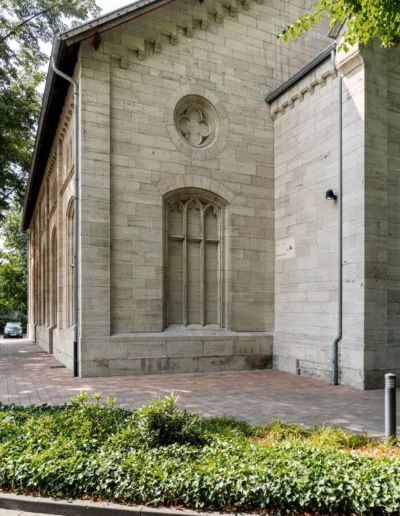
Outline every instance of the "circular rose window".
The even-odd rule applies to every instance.
[[[175,126],[182,138],[190,145],[197,148],[207,147],[214,139],[216,135],[218,116],[212,104],[200,96],[190,95],[183,98],[178,103],[175,109]]]
[[[176,148],[185,155],[196,160],[207,160],[215,157],[223,151],[228,140],[229,130],[229,122],[227,113],[222,102],[216,94],[199,85],[191,85],[185,84],[172,91],[166,102],[165,111],[165,126]]]

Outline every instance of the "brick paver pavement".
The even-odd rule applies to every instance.
[[[167,395],[172,391],[180,396],[179,405],[192,411],[201,412],[204,416],[228,414],[254,422],[263,422],[279,419],[289,422],[303,423],[309,426],[327,424],[337,424],[354,431],[362,432],[366,431],[372,435],[381,435],[384,430],[384,390],[362,391],[340,386],[334,387],[324,382],[277,371],[253,371],[143,376],[73,379],[71,372],[37,346],[25,340],[13,341],[0,339],[0,403],[37,404],[41,403],[58,404],[66,402],[75,394],[83,390],[93,393],[101,391],[104,397],[113,396],[117,398],[117,403],[133,409],[155,397]],[[398,397],[398,412],[400,415],[400,391]]]

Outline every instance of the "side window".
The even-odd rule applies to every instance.
[[[66,228],[67,234],[66,259],[66,290],[67,294],[66,305],[66,314],[67,328],[73,324],[73,267],[72,267],[74,259],[74,203],[72,198],[69,203],[67,214]]]
[[[167,324],[192,325],[215,325],[222,326],[222,305],[223,275],[221,271],[221,256],[223,236],[221,230],[221,213],[223,208],[205,199],[193,196],[187,196],[169,200],[166,207],[167,211],[167,230],[168,240],[166,248],[167,255],[166,260],[167,265],[166,284],[166,314]]]

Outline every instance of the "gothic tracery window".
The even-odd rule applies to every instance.
[[[218,115],[212,104],[205,98],[195,95],[189,95],[184,97],[177,103],[174,113],[174,120],[176,129],[185,142],[191,146],[198,149],[210,146],[215,140],[217,136],[219,124],[218,119]]]
[[[212,135],[212,130],[208,120],[204,112],[200,107],[190,106],[183,110],[178,117],[178,127],[183,137],[193,146],[202,146],[206,144]]]
[[[73,165],[73,135],[71,134],[66,144],[65,145],[63,153],[64,171],[64,178],[67,177]]]
[[[212,202],[195,196],[173,198],[167,202],[168,241],[167,250],[167,301],[166,314],[167,324],[190,325],[223,325],[222,308],[222,289],[221,258],[222,246],[221,217],[221,208]]]
[[[57,232],[54,228],[51,243],[51,325],[53,326],[57,325],[58,300],[57,298],[58,294],[58,290],[57,285],[58,281],[57,252]]]
[[[50,202],[49,204],[51,210],[57,200],[57,177],[56,170],[53,170],[50,176],[49,181],[49,193]]]
[[[66,258],[66,316],[67,328],[73,324],[73,275],[74,253],[74,202],[72,197],[67,208],[67,218],[66,231],[67,235]]]
[[[38,276],[38,261],[37,238],[37,223],[35,223],[30,238],[32,266],[31,271],[31,296],[32,318],[34,324],[39,324],[39,319],[38,315],[39,313],[39,307],[38,302],[39,296],[38,287],[39,283]]]
[[[40,278],[41,284],[41,314],[40,321],[43,326],[46,322],[46,302],[47,293],[46,262],[46,247],[45,243],[42,244],[41,263],[41,280]]]

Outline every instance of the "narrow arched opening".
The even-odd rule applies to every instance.
[[[74,292],[73,277],[74,255],[74,199],[71,198],[68,205],[66,220],[66,237],[67,242],[66,249],[66,317],[67,328],[73,324],[73,298]]]
[[[164,198],[165,210],[164,281],[165,327],[173,325],[221,328],[227,326],[226,287],[226,238],[225,234],[226,228],[227,203],[217,195],[202,189],[190,188],[169,192]]]
[[[58,320],[58,264],[57,255],[58,251],[57,232],[55,227],[52,234],[51,243],[51,326],[57,326]]]

